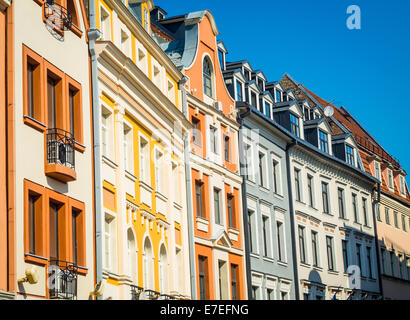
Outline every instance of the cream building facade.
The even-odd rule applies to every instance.
[[[190,298],[189,265],[184,149],[184,136],[191,127],[182,111],[182,98],[181,83],[183,76],[161,49],[152,35],[149,12],[154,8],[153,1],[95,0],[96,24],[102,35],[95,43],[98,65],[98,95],[101,118],[100,126],[102,156],[100,160],[101,172],[103,212],[101,228],[102,234],[102,276],[104,284],[104,299],[182,299]]]

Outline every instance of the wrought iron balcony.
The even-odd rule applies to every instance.
[[[68,10],[55,2],[54,0],[47,0],[44,4],[43,9],[44,7],[44,17],[49,25],[61,32],[63,32],[68,29],[71,29],[72,25],[72,17]]]
[[[141,293],[144,291],[144,288],[133,285],[129,286],[131,287],[131,299],[134,300],[139,300],[140,298]]]
[[[70,262],[55,260],[51,260],[50,265],[48,269],[48,283],[49,293],[50,299],[75,300],[77,299],[77,288],[78,266]]]
[[[72,134],[63,130],[54,128],[55,129],[48,129],[46,137],[47,158],[46,169],[46,174],[56,179],[66,182],[72,181],[76,179],[75,168],[75,143]]]

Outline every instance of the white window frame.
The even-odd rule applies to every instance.
[[[149,185],[150,185],[150,142],[148,138],[140,133],[139,134],[139,175],[140,181],[141,181]],[[142,148],[142,144],[144,144],[145,145],[143,151]]]

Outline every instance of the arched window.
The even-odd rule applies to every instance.
[[[154,279],[153,274],[154,270],[153,261],[153,255],[152,246],[150,241],[148,237],[145,239],[144,246],[143,267],[143,283],[144,289],[149,289],[154,290]]]
[[[210,59],[206,57],[203,62],[203,81],[204,93],[208,96],[212,98],[213,96],[213,70],[212,65]]]
[[[167,253],[164,245],[162,245],[160,251],[159,272],[159,277],[160,291],[163,295],[168,293],[168,264]]]
[[[136,253],[135,238],[133,233],[131,229],[128,229],[127,236],[127,256],[128,260],[127,261],[128,269],[128,273],[131,277],[134,283],[136,283],[137,279],[137,260]]]

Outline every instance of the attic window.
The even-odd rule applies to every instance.
[[[401,194],[404,196],[406,193],[405,182],[405,178],[402,176],[400,176],[400,186]]]
[[[393,189],[394,188],[393,181],[393,177],[392,170],[390,169],[387,170],[388,174],[388,184],[390,189]]]
[[[346,145],[346,159],[347,163],[353,166],[354,166],[354,152],[352,147],[348,145]]]
[[[328,153],[329,152],[328,147],[328,137],[327,133],[321,130],[319,130],[319,146],[320,150],[326,153]]]
[[[278,103],[282,101],[281,95],[281,91],[280,91],[277,89],[275,89],[275,95],[276,103]]]

